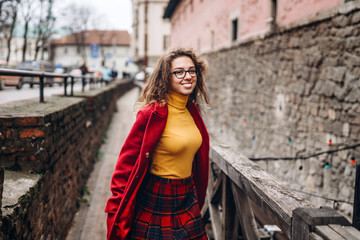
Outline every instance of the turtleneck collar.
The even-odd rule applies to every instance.
[[[182,95],[170,90],[169,95],[168,101],[168,105],[175,107],[175,108],[184,109],[186,108],[186,105],[188,101],[189,96],[186,96]]]

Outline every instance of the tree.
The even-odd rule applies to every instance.
[[[20,0],[1,0],[0,3],[0,32],[3,33],[4,40],[5,38],[7,42],[7,51],[6,62],[9,62],[10,58],[11,50],[11,43],[13,35],[13,31],[17,20],[17,13],[18,7]]]
[[[29,28],[30,21],[31,21],[34,15],[35,10],[37,6],[36,1],[34,0],[21,0],[21,14],[25,25],[24,28],[24,33],[23,37],[24,41],[22,52],[22,60],[25,61],[26,59],[27,44],[27,40]]]
[[[38,59],[38,54],[41,49],[41,59],[44,59],[44,51],[52,34],[53,34],[53,28],[55,23],[55,19],[52,14],[52,9],[54,0],[40,0],[39,13],[37,20],[37,22],[35,32],[36,37],[35,50],[34,60]]]
[[[78,6],[74,4],[70,4],[65,10],[63,14],[66,18],[67,24],[66,26],[71,32],[74,35],[77,47],[77,49],[81,56],[84,62],[86,59],[86,51],[85,47],[86,37],[86,32],[88,28],[90,18],[91,18],[93,12],[91,8],[90,7],[82,6]]]

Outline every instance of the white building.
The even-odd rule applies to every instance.
[[[144,61],[144,56],[147,56],[147,66],[154,67],[158,59],[169,46],[170,27],[170,23],[168,19],[163,19],[164,11],[168,4],[169,0],[132,0],[133,18],[133,36],[131,44],[132,50],[132,54],[134,57],[134,61],[142,68]]]
[[[23,34],[24,36],[24,24],[17,23],[14,28],[11,43],[11,49],[9,61],[7,64],[14,67],[22,60],[24,41]],[[25,60],[34,60],[35,56],[35,52],[36,38],[35,30],[31,24],[27,34],[27,47],[25,55]],[[7,43],[9,35],[8,31],[0,32],[0,62],[6,62],[6,60],[8,53]],[[42,56],[46,61],[48,56],[46,52],[43,57],[40,50],[36,60],[40,60]]]
[[[130,36],[127,31],[111,30],[91,30],[81,33],[84,37],[83,44],[86,66],[95,70],[101,70],[106,67],[113,69],[121,73],[126,66],[131,55],[130,52]],[[84,60],[82,56],[82,48],[77,43],[75,34],[72,34],[51,42],[51,57],[54,65],[58,66],[60,65],[65,68],[78,68]]]

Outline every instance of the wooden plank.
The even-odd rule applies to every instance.
[[[204,222],[205,225],[206,221],[207,223],[210,217],[209,209],[209,205],[207,200],[205,200],[204,204],[201,210],[201,214],[203,222]]]
[[[211,220],[211,224],[215,240],[221,240],[222,234],[220,213],[217,205],[215,205],[211,204],[211,200],[210,198],[206,198],[209,210]],[[211,196],[211,190],[213,189],[214,183],[214,177],[211,168],[209,170],[209,182],[207,190],[207,196]]]
[[[242,230],[245,239],[259,239],[259,235],[256,223],[249,198],[248,198],[244,192],[233,183],[231,185],[232,192],[235,200],[236,211],[242,228]]]
[[[236,217],[236,209],[233,196],[231,189],[231,183],[227,176],[224,174],[222,174],[222,221],[222,239],[229,239],[227,240],[237,239],[237,232],[235,233],[234,231],[236,227],[235,224],[234,220]]]
[[[280,184],[278,180],[241,154],[234,151],[230,148],[220,143],[213,137],[211,137],[210,157],[229,178],[256,204],[261,208],[263,212],[274,220],[277,226],[279,226],[287,237],[291,239],[291,230],[290,230],[292,214],[293,210],[300,207],[306,208],[315,207],[309,202],[288,187]]]
[[[219,177],[215,180],[212,192],[212,195],[210,197],[212,205],[213,204],[215,204],[215,205],[220,203],[222,191],[222,179],[223,181],[222,175],[224,175],[221,171],[220,177]]]
[[[358,236],[360,236],[360,231],[353,227],[349,226],[344,226],[345,229],[354,236],[358,237],[359,238]]]
[[[314,232],[324,239],[325,240],[344,240],[345,238],[340,235],[335,231],[331,228],[328,226],[324,225],[322,226],[316,226]]]
[[[312,233],[309,234],[309,240],[323,240],[323,238],[318,235],[317,234],[312,232]]]
[[[215,206],[210,203],[209,204],[209,210],[211,218],[211,224],[213,231],[215,239],[216,240],[221,240],[222,238],[221,220],[219,209]]]
[[[329,227],[333,229],[335,231],[340,235],[346,239],[349,240],[359,240],[360,238],[360,234],[356,236],[355,236],[345,228],[344,227],[340,225],[330,224]]]

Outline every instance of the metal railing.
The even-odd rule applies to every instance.
[[[69,78],[71,79],[70,83],[71,87],[70,92],[70,96],[73,96],[74,92],[73,88],[75,81],[75,79],[83,79],[81,78],[90,79],[95,79],[95,82],[99,82],[97,81],[102,78],[100,77],[95,77],[86,75],[84,76],[73,75],[68,73],[63,74],[59,73],[46,72],[40,71],[36,71],[18,70],[12,69],[0,68],[0,75],[7,76],[16,76],[35,77],[39,77],[40,93],[40,102],[43,103],[44,101],[44,78],[47,77],[58,77],[63,78],[64,90],[64,96],[67,96],[68,77]],[[84,89],[85,82],[82,82],[83,86],[82,89]]]

